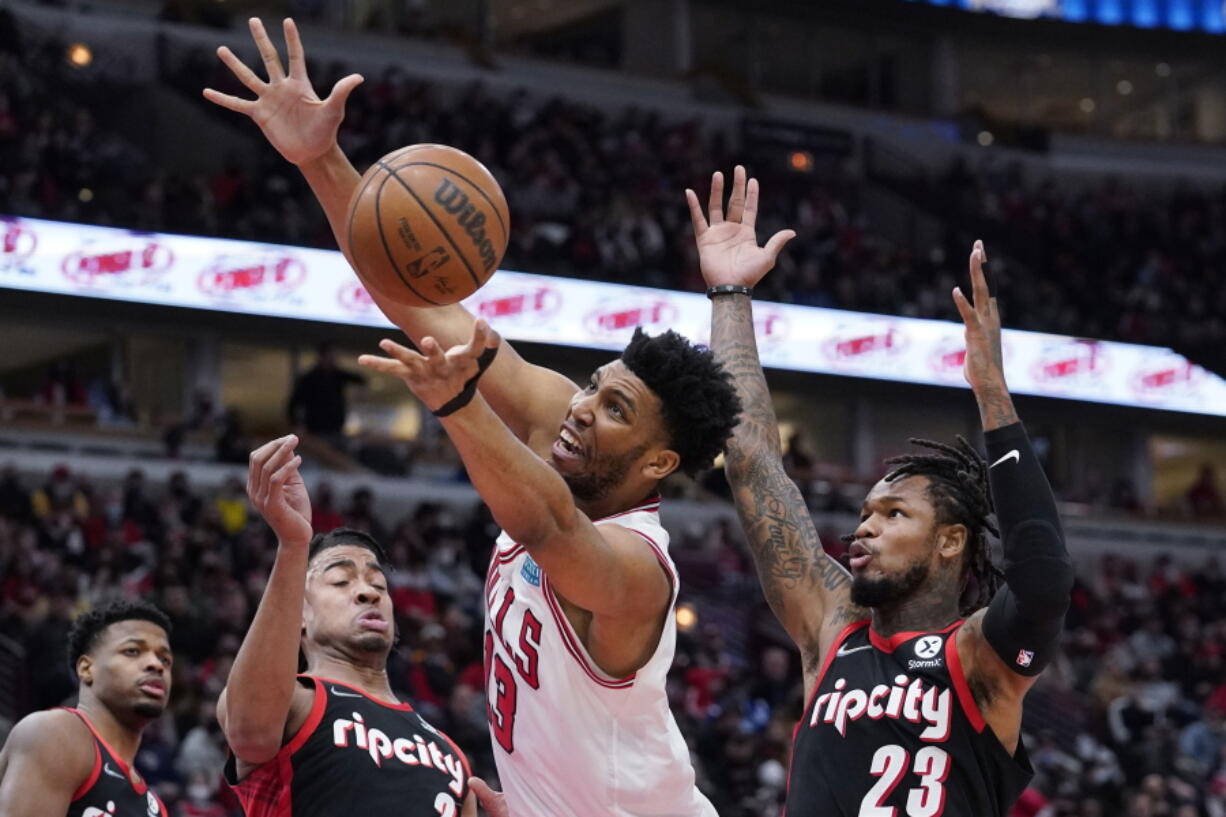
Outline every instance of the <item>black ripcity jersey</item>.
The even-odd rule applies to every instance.
[[[299,682],[315,687],[314,705],[305,723],[276,756],[237,782],[235,758],[228,759],[225,777],[241,801],[246,817],[384,817],[457,817],[468,791],[469,766],[461,751],[443,734],[433,728],[407,704],[384,703],[347,684],[323,678],[299,675]]]
[[[66,817],[168,817],[165,807],[154,793],[148,790],[146,782],[122,760],[117,756],[83,713],[76,709],[64,708],[81,718],[93,736],[94,762],[90,775],[74,793]]]
[[[907,632],[884,638],[871,631],[869,619],[845,627],[830,648],[795,734],[785,817],[999,817],[1006,814],[1033,774],[1021,742],[1012,758],[982,718],[965,678],[954,642],[960,622],[934,633]]]

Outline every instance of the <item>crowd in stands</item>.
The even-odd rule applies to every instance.
[[[174,621],[175,674],[171,708],[146,734],[137,764],[172,806],[175,816],[230,817],[238,807],[218,782],[225,751],[213,709],[269,572],[275,547],[267,527],[250,509],[238,474],[216,491],[201,491],[182,473],[157,486],[135,470],[120,485],[99,485],[63,466],[40,480],[24,478],[9,466],[0,471],[0,648],[7,660],[21,655],[20,683],[0,719],[63,703],[76,689],[64,653],[67,624],[82,608],[116,596],[141,596],[158,602]],[[1027,699],[1024,731],[1037,776],[1013,813],[1016,817],[1226,817],[1226,578],[1217,559],[1185,566],[1161,556],[1146,564],[1108,556],[1081,562],[1061,654]],[[671,705],[692,748],[700,783],[724,817],[775,817],[785,788],[791,728],[803,707],[798,659],[777,640],[734,520],[678,531],[671,548],[682,574],[683,600],[698,613],[697,625],[681,631],[669,687]],[[492,776],[481,671],[481,579],[497,528],[482,505],[468,510],[424,502],[400,518],[383,517],[369,489],[345,498],[321,483],[313,486],[314,527],[323,531],[344,524],[368,530],[389,546],[391,591],[401,638],[388,663],[392,687],[458,740],[480,774]],[[822,535],[834,555],[843,553],[836,530]]]
[[[974,234],[987,238],[1007,323],[1022,328],[1174,346],[1216,359],[1226,337],[1226,293],[1207,272],[1226,262],[1226,196],[1183,186],[1165,195],[1121,182],[1058,184],[1048,179],[1026,179],[1017,166],[957,163],[941,178],[924,180],[914,204],[943,218],[950,229],[937,242],[915,246],[886,238],[858,205],[865,187],[859,171],[820,157],[808,174],[759,166],[764,193],[759,233],[792,226],[799,234],[759,291],[759,297],[806,304],[925,317],[955,318],[948,293],[963,273],[967,247]],[[362,169],[392,148],[423,141],[451,144],[471,152],[491,168],[509,197],[514,225],[505,268],[683,289],[701,286],[682,192],[687,186],[704,191],[712,169],[729,170],[748,150],[695,120],[674,121],[647,109],[604,110],[574,99],[546,98],[526,92],[496,93],[479,84],[463,89],[445,88],[392,67],[367,80],[351,97],[339,139],[356,166]],[[209,114],[247,132],[258,149],[223,159],[211,175],[152,165],[106,124],[105,93],[81,94],[82,83],[56,45],[24,46],[10,34],[0,23],[0,212],[4,213],[331,247],[333,239],[302,178],[267,147],[252,125],[226,110],[210,109]],[[207,48],[165,55],[164,80],[197,103],[202,86],[248,95]],[[350,69],[341,64],[311,65],[316,85],[324,90]]]

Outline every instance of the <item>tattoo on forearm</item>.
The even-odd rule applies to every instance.
[[[742,415],[726,450],[727,472],[743,527],[748,540],[766,599],[783,624],[799,622],[801,610],[787,609],[787,593],[798,590],[814,595],[813,602],[826,605],[824,625],[844,624],[859,619],[864,613],[848,601],[850,578],[840,565],[824,553],[817,532],[798,488],[783,469],[776,416],[759,358],[754,334],[750,299],[738,296],[723,296],[714,301],[712,347],[716,356],[731,375],[743,404]],[[800,644],[801,650],[814,650],[816,645]]]
[[[983,393],[977,393],[976,397],[980,412],[982,426],[985,431],[1003,427],[1018,422],[1019,419],[1007,388],[1001,386],[983,390]]]

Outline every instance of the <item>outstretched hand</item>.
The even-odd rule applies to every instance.
[[[307,546],[313,534],[311,520],[312,514],[308,492],[298,469],[303,459],[294,453],[299,439],[291,434],[265,444],[250,454],[247,493],[253,506],[272,528],[280,543],[295,546]]]
[[[277,51],[260,20],[254,17],[249,20],[250,30],[267,72],[269,80],[263,81],[226,46],[221,46],[216,53],[243,85],[256,95],[256,100],[244,99],[207,88],[203,92],[204,97],[213,103],[250,117],[261,129],[268,140],[286,160],[296,165],[302,165],[320,157],[336,144],[337,132],[344,115],[345,102],[350,94],[364,79],[358,74],[350,74],[337,82],[326,99],[321,100],[315,92],[307,74],[304,50],[295,22],[287,17],[283,23],[289,69],[286,75]]]
[[[473,334],[469,342],[444,351],[434,338],[427,336],[420,343],[420,353],[388,339],[381,340],[379,346],[389,357],[362,354],[358,361],[361,365],[402,379],[410,389],[431,411],[435,411],[461,393],[469,380],[479,373],[479,358],[488,350],[498,346],[501,337],[483,320],[479,319],[474,323]]]
[[[975,391],[993,387],[1005,386],[1001,324],[996,299],[990,295],[983,268],[987,259],[982,241],[976,239],[969,260],[969,269],[972,287],[973,303],[969,302],[958,286],[953,289],[953,299],[965,326],[966,353],[963,376]]]
[[[757,179],[746,179],[745,167],[738,165],[734,171],[734,178],[726,215],[724,211],[724,177],[719,171],[713,174],[707,216],[703,214],[697,195],[692,189],[686,189],[686,196],[694,229],[703,278],[708,286],[733,285],[752,287],[773,267],[780,251],[797,234],[791,229],[779,231],[762,246],[758,246],[755,230],[759,193]]]

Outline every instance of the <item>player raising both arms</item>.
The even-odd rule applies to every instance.
[[[31,714],[16,724],[0,752],[0,814],[4,817],[165,817],[167,810],[132,766],[144,728],[162,715],[170,695],[172,655],[168,639],[171,624],[163,612],[146,602],[116,601],[84,613],[74,621],[68,637],[68,656],[79,679],[77,708],[59,708]]]
[[[688,750],[668,707],[664,682],[674,654],[677,580],[658,513],[657,484],[675,470],[694,471],[709,466],[731,432],[739,407],[733,388],[711,354],[672,332],[653,337],[637,333],[620,358],[600,367],[583,389],[556,372],[529,364],[460,306],[421,309],[399,306],[372,293],[381,309],[419,345],[424,359],[393,343],[383,347],[394,358],[376,365],[406,378],[432,410],[439,411],[476,487],[503,529],[486,579],[486,685],[495,755],[511,813],[519,817],[587,817],[643,815],[710,816],[715,811],[696,788]],[[335,142],[345,99],[360,78],[343,78],[326,101],[318,101],[307,78],[303,50],[292,21],[285,22],[289,71],[287,75],[262,26],[253,19],[251,28],[270,78],[262,81],[225,48],[219,56],[257,97],[253,102],[206,91],[212,101],[250,116],[284,157],[299,167],[318,197],[345,252],[345,208],[360,179]],[[421,366],[429,384],[406,370]]]
[[[988,452],[986,462],[963,440],[952,446],[916,441],[935,452],[890,459],[890,471],[866,496],[850,547],[851,576],[824,552],[800,492],[783,471],[776,419],[756,349],[749,290],[771,268],[775,254],[759,248],[754,233],[759,190],[738,166],[725,216],[722,175],[713,177],[708,222],[693,191],[687,191],[704,277],[713,292],[712,332],[714,352],[733,375],[746,410],[728,446],[727,472],[766,598],[802,654],[808,701],[795,735],[786,813],[789,817],[889,817],[987,817],[1006,814],[1032,774],[1020,734],[1023,697],[1056,649],[1074,577],[1052,493],[1012,404],[1003,373],[1000,320],[983,273],[984,249],[977,241],[970,258],[973,305],[956,289],[952,295],[966,327],[966,374],[979,406]],[[1004,553],[1003,585],[988,555],[994,501]]]

